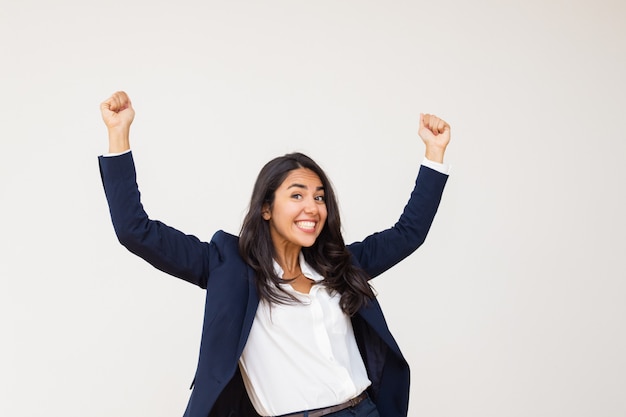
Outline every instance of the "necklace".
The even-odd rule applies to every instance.
[[[304,274],[301,271],[299,274],[291,278],[283,278],[284,280],[289,281],[294,280],[298,278]]]

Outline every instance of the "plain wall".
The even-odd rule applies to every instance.
[[[197,360],[205,292],[159,272],[121,247],[113,234],[95,157],[107,151],[106,130],[99,115],[99,103],[116,90],[127,90],[137,111],[131,139],[144,204],[150,215],[207,241],[218,228],[237,234],[257,171],[272,157],[295,150],[308,153],[326,169],[338,191],[347,242],[394,224],[411,190],[424,150],[417,133],[419,112],[433,112],[451,122],[453,138],[445,159],[453,166],[440,210],[423,248],[374,282],[390,326],[412,368],[410,417],[469,416],[615,416],[626,416],[626,286],[625,245],[626,115],[626,5],[620,1],[326,1],[27,1],[0,0],[0,227],[0,416],[177,416],[184,411]]]

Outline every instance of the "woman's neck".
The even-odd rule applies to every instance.
[[[300,274],[301,274],[300,261],[299,261],[301,250],[301,248],[289,247],[291,248],[282,248],[276,247],[276,261],[282,269],[284,273],[284,278],[293,278]]]

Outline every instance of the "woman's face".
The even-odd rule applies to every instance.
[[[275,247],[281,247],[294,245],[298,247],[308,247],[312,246],[323,229],[327,216],[323,185],[318,175],[309,169],[299,168],[291,171],[276,191],[273,206],[265,206],[263,212],[263,218],[269,222],[271,236]]]

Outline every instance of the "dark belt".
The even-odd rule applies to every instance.
[[[308,411],[308,417],[320,417],[324,416],[343,410],[347,408],[356,406],[361,402],[368,397],[366,390],[358,396],[341,404],[336,405],[328,407]],[[298,412],[296,413],[287,414],[280,417],[304,417],[306,412]]]

